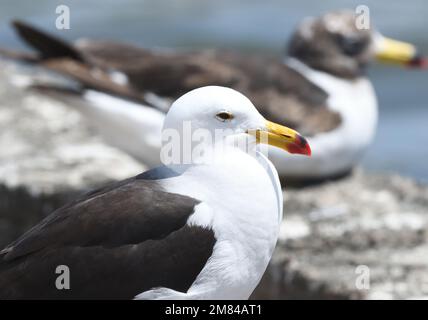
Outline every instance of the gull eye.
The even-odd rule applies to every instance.
[[[227,111],[222,111],[216,114],[216,118],[220,121],[224,122],[232,120],[234,117],[232,113]]]
[[[338,43],[340,47],[343,52],[344,53],[349,56],[356,56],[360,54],[366,49],[368,42],[366,39],[362,39],[357,37],[352,37],[350,36],[346,37],[342,35],[339,35],[337,39]]]

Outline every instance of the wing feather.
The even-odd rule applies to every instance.
[[[180,291],[187,291],[211,255],[215,241],[213,230],[185,224],[199,201],[192,198],[164,191],[156,180],[146,180],[138,176],[92,192],[57,210],[1,252],[0,257],[0,297],[8,299],[31,298],[132,298],[143,291],[160,286]],[[55,288],[56,268],[60,264],[70,268],[72,290],[59,290]]]

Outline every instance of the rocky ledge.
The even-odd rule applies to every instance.
[[[288,299],[292,298],[345,299],[369,299],[428,298],[428,187],[416,183],[409,179],[393,175],[373,175],[358,169],[353,175],[339,181],[299,190],[289,190],[285,191],[284,218],[280,233],[280,239],[273,259],[258,289],[253,298]]]
[[[280,232],[280,239],[270,266],[252,298],[271,299],[360,299],[423,298],[428,296],[428,187],[399,176],[370,174],[357,169],[352,175],[341,180],[301,189],[287,189],[285,193],[284,220]],[[144,170],[143,166],[121,152],[106,145],[76,112],[57,102],[22,90],[17,86],[25,82],[25,76],[14,66],[0,61],[0,247],[4,246],[52,211],[76,195],[93,187],[133,175]]]

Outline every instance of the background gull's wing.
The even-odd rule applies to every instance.
[[[148,105],[156,106],[156,103],[149,103],[146,98],[146,93],[153,93],[161,97],[174,100],[190,90],[207,85],[219,85],[233,88],[245,94],[257,107],[263,115],[273,121],[292,127],[308,137],[333,130],[339,126],[342,120],[338,113],[328,108],[327,104],[328,94],[303,76],[274,57],[244,54],[226,50],[209,50],[187,53],[148,50],[134,45],[113,41],[86,40],[78,41],[76,45],[69,44],[22,22],[15,22],[14,26],[21,37],[29,44],[38,51],[41,57],[48,57],[40,63],[46,67],[76,80],[86,88],[102,91]],[[122,72],[126,77],[126,81],[119,83],[113,80],[111,76],[112,71]]]

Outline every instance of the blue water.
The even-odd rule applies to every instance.
[[[249,51],[271,52],[279,54],[283,51],[285,42],[296,24],[305,16],[318,14],[332,9],[345,8],[355,8],[362,1],[312,1],[306,0],[292,1],[218,0],[214,1],[188,0],[175,1],[167,0],[110,0],[94,1],[76,0],[70,1],[40,0],[31,2],[14,0],[0,2],[0,44],[18,48],[23,47],[8,26],[8,21],[17,17],[31,21],[68,39],[74,39],[82,36],[123,40],[149,47],[183,47],[187,48],[226,47]],[[411,71],[393,67],[375,66],[370,73],[378,95],[380,106],[380,118],[377,136],[372,147],[364,159],[363,166],[369,170],[394,172],[410,176],[422,181],[428,182],[428,71]],[[373,24],[386,35],[414,43],[428,55],[428,1],[418,0],[395,2],[384,0],[364,1],[369,6]],[[60,4],[69,5],[71,12],[71,29],[62,31],[55,30],[55,7]]]
[[[370,170],[396,172],[413,177],[424,182],[428,182],[428,71],[416,72],[407,70],[389,69],[385,68],[373,70],[371,78],[377,91],[380,107],[379,124],[376,138],[364,160],[363,165]]]

